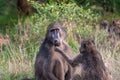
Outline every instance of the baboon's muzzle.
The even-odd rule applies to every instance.
[[[59,39],[55,39],[54,42],[55,47],[56,46],[60,46],[60,40]]]

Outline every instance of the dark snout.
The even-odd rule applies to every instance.
[[[54,39],[54,45],[56,46],[60,46],[60,40],[58,39]]]

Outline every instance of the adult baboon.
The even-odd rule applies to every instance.
[[[82,68],[81,77],[78,77],[78,79],[75,75],[73,78],[73,80],[111,80],[111,77],[110,77],[108,72],[102,59],[102,56],[101,55],[96,48],[95,45],[94,41],[90,40],[84,40],[81,42],[80,53],[82,54],[80,54],[73,59],[70,59],[66,56],[64,51],[60,50],[60,48],[56,48],[55,50],[59,52],[66,60],[72,67],[74,67],[81,64],[82,66]]]
[[[56,46],[60,48],[66,53],[70,53],[65,55],[70,55],[72,51],[71,50],[71,49],[65,41],[66,35],[66,33],[64,27],[62,27],[62,25],[60,23],[56,22],[53,23],[51,23],[48,28],[47,31],[45,39],[42,44],[38,53],[36,57],[35,66],[35,76],[36,80],[70,80],[71,76],[71,67],[65,59],[59,54],[54,49]]]

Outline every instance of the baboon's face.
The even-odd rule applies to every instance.
[[[47,31],[46,37],[47,37],[48,42],[52,44],[52,45],[59,46],[60,46],[62,42],[63,42],[66,37],[66,32],[63,26],[59,23],[51,23],[48,28]]]
[[[59,27],[54,27],[49,29],[48,38],[51,43],[56,46],[60,46],[61,43],[64,39],[64,35],[65,35],[61,28]]]
[[[93,49],[94,47],[95,49],[95,44],[93,40],[83,40],[81,43],[80,52],[82,53],[87,52],[91,52],[89,51]]]
[[[51,41],[55,46],[59,46],[60,44],[60,37],[61,37],[60,33],[60,29],[58,28],[52,28],[51,30],[50,28],[50,33]]]

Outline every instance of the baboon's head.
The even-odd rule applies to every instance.
[[[63,26],[59,23],[55,22],[56,23],[51,23],[48,28],[47,31],[47,35],[46,36],[48,41],[54,45],[56,46],[60,46],[62,42],[65,38],[66,36],[66,32]]]
[[[88,53],[92,51],[94,48],[95,50],[95,42],[93,40],[87,39],[88,40],[83,40],[81,43],[81,45],[80,49],[79,49],[81,53],[86,53],[87,52]]]

